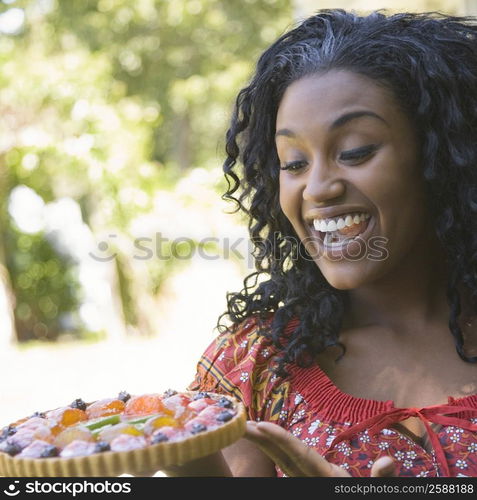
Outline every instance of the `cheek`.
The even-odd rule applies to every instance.
[[[297,185],[289,179],[285,179],[283,173],[280,173],[279,186],[279,199],[281,208],[284,214],[289,220],[293,224],[301,218],[301,212],[302,196],[301,191]]]

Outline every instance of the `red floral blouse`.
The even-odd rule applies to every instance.
[[[331,462],[344,468],[354,477],[369,476],[371,467],[378,458],[387,455],[395,460],[399,476],[452,476],[477,476],[477,394],[457,399],[449,397],[447,404],[422,408],[396,408],[393,401],[377,401],[355,397],[341,392],[318,366],[303,368],[294,365],[287,368],[289,375],[285,378],[279,378],[271,370],[272,361],[278,351],[258,331],[257,320],[250,318],[229,332],[219,335],[206,350],[199,361],[195,381],[189,386],[189,390],[215,391],[233,395],[244,403],[250,420],[274,422],[286,429]],[[391,426],[410,417],[419,417],[425,425],[433,448],[432,454]],[[289,333],[297,327],[297,320],[292,320],[285,331]],[[440,431],[434,432],[429,423],[440,424]],[[277,466],[277,476],[284,475]]]

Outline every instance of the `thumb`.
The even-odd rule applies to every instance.
[[[382,457],[377,460],[373,465],[371,469],[371,477],[393,477],[397,476],[396,471],[396,466],[394,461],[391,457],[385,456],[387,457]]]

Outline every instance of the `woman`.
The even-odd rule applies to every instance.
[[[339,10],[321,11],[281,37],[261,57],[250,85],[240,92],[227,138],[227,159],[223,168],[230,185],[225,197],[236,200],[249,217],[249,230],[256,249],[257,272],[249,276],[241,293],[229,294],[227,315],[233,322],[204,353],[191,389],[232,393],[246,404],[250,418],[246,438],[215,456],[169,473],[192,474],[351,476],[477,476],[477,322],[473,323],[477,306],[477,236],[474,213],[477,209],[477,29],[473,20],[429,14],[370,15],[362,17]]]

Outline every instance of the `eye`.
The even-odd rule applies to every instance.
[[[288,162],[283,165],[279,166],[281,170],[285,170],[293,172],[295,172],[303,168],[308,164],[305,160],[298,160],[296,161]]]
[[[379,145],[374,144],[365,146],[346,151],[341,152],[338,159],[343,162],[347,162],[353,165],[358,164],[362,162],[379,149]]]

